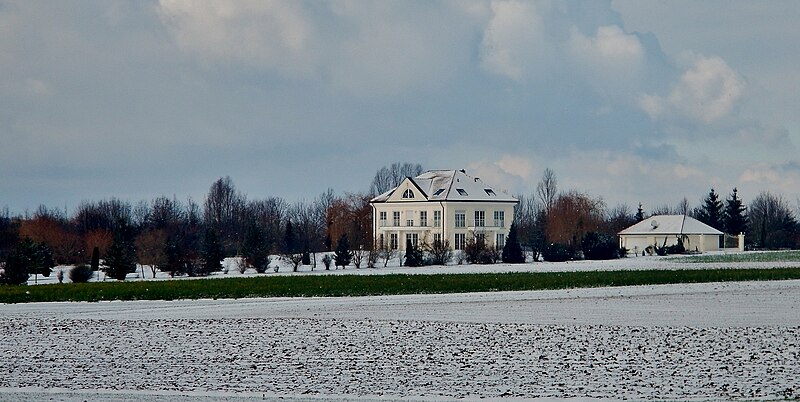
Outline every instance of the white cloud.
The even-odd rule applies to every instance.
[[[619,26],[611,25],[598,27],[596,35],[592,37],[587,37],[580,33],[577,29],[573,28],[570,41],[571,52],[587,61],[604,64],[618,65],[622,67],[635,66],[641,63],[644,55],[644,51],[638,38],[634,35],[626,34]]]
[[[163,23],[169,27],[181,49],[197,56],[200,60],[212,64],[244,63],[251,66],[278,71],[289,75],[308,74],[313,71],[314,63],[312,49],[313,27],[298,3],[272,0],[248,0],[216,2],[185,0],[159,0],[159,14]]]
[[[506,173],[520,177],[524,180],[528,180],[533,175],[533,164],[528,158],[517,156],[505,155],[499,160],[495,164]]]
[[[661,117],[671,113],[697,121],[705,123],[713,123],[730,114],[737,102],[743,95],[745,88],[745,82],[725,61],[718,57],[697,57],[692,66],[681,77],[668,96],[662,97],[655,95],[643,94],[639,99],[639,106],[653,118]]]
[[[528,186],[527,180],[532,177],[533,170],[532,163],[528,160],[522,157],[508,155],[504,155],[499,161],[493,161],[484,159],[472,162],[467,165],[467,173],[472,176],[481,178],[484,182],[496,188],[511,194],[522,191]]]
[[[761,163],[749,167],[743,171],[739,178],[743,183],[753,184],[778,190],[778,192],[785,191],[796,193],[800,192],[800,165],[795,163],[781,164],[769,164]]]
[[[639,90],[642,79],[642,74],[645,57],[645,51],[637,36],[625,33],[618,25],[598,26],[595,36],[585,36],[576,27],[572,28],[568,44],[569,56],[575,65],[575,69],[583,75],[589,84],[598,91],[606,95],[619,94],[628,103],[631,94]]]
[[[484,32],[481,48],[481,66],[487,71],[518,81],[523,81],[538,65],[542,65],[545,58],[547,42],[543,29],[542,19],[533,3],[514,1],[495,1],[491,3],[492,16]]]

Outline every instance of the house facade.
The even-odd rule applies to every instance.
[[[408,241],[416,245],[431,244],[436,240],[447,241],[454,250],[463,250],[468,240],[482,237],[488,246],[504,247],[513,218],[513,210],[518,200],[488,185],[478,178],[467,175],[464,170],[430,170],[414,178],[408,177],[396,187],[370,200],[373,211],[373,229],[376,245],[404,251]]]
[[[686,250],[703,252],[721,250],[722,232],[691,217],[683,215],[656,215],[635,224],[619,233],[621,247],[627,248],[631,253],[640,254],[649,246],[669,246],[677,244],[678,238],[682,240]]]

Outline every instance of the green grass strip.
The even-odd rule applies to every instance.
[[[556,289],[687,283],[800,279],[800,268],[775,268],[771,269],[726,269],[611,271],[521,273],[437,274],[425,275],[403,274],[381,275],[317,275],[185,280],[87,283],[83,284],[60,284],[29,286],[0,286],[0,303],[51,302],[60,301],[145,300],[166,300],[212,298],[279,297],[327,297],[414,294],[429,294]]]
[[[777,252],[754,252],[730,254],[721,254],[701,255],[681,257],[670,259],[670,262],[687,263],[716,263],[761,262],[800,262],[800,251],[779,251]]]

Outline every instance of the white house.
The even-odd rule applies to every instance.
[[[688,216],[682,215],[657,215],[646,219],[631,226],[620,232],[620,246],[627,248],[630,252],[639,254],[649,246],[675,245],[681,238],[687,251],[698,251],[703,252],[720,250],[721,239],[724,233]]]
[[[478,178],[468,176],[464,170],[431,170],[413,178],[407,177],[396,187],[374,198],[370,202],[373,209],[373,228],[376,244],[382,244],[394,249],[404,250],[407,240],[418,245],[422,242],[429,244],[436,240],[449,241],[450,246],[457,251],[463,249],[468,239],[483,237],[487,245],[503,247],[513,219],[513,209],[518,200],[488,185]]]

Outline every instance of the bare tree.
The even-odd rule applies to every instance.
[[[573,191],[557,196],[547,218],[546,234],[548,241],[570,245],[577,247],[586,233],[599,231],[605,223],[605,205],[601,198],[593,198],[585,194]]]
[[[204,218],[206,225],[214,228],[219,233],[226,255],[232,255],[238,248],[242,236],[240,221],[244,214],[244,209],[246,202],[246,197],[241,193],[237,191],[230,177],[226,176],[217,180],[210,188],[204,204]]]
[[[381,194],[397,186],[407,177],[414,177],[419,175],[423,172],[423,168],[421,164],[416,164],[395,162],[391,166],[387,167],[385,166],[377,171],[370,188],[370,193],[372,196]]]
[[[681,215],[689,215],[691,208],[688,200],[685,196],[677,205],[675,210],[676,214]]]
[[[750,203],[748,216],[749,222],[747,238],[758,247],[771,248],[777,248],[796,247],[800,239],[798,235],[799,226],[795,215],[788,201],[780,195],[776,195],[769,192],[762,192]]]
[[[537,185],[537,194],[546,212],[549,211],[552,207],[558,192],[557,179],[554,171],[547,167],[544,172],[541,180]]]
[[[158,269],[167,264],[166,246],[168,236],[165,230],[161,229],[152,229],[140,233],[136,238],[135,243],[136,255],[139,263],[142,267],[142,278],[144,278],[144,265],[149,266],[154,279]]]

